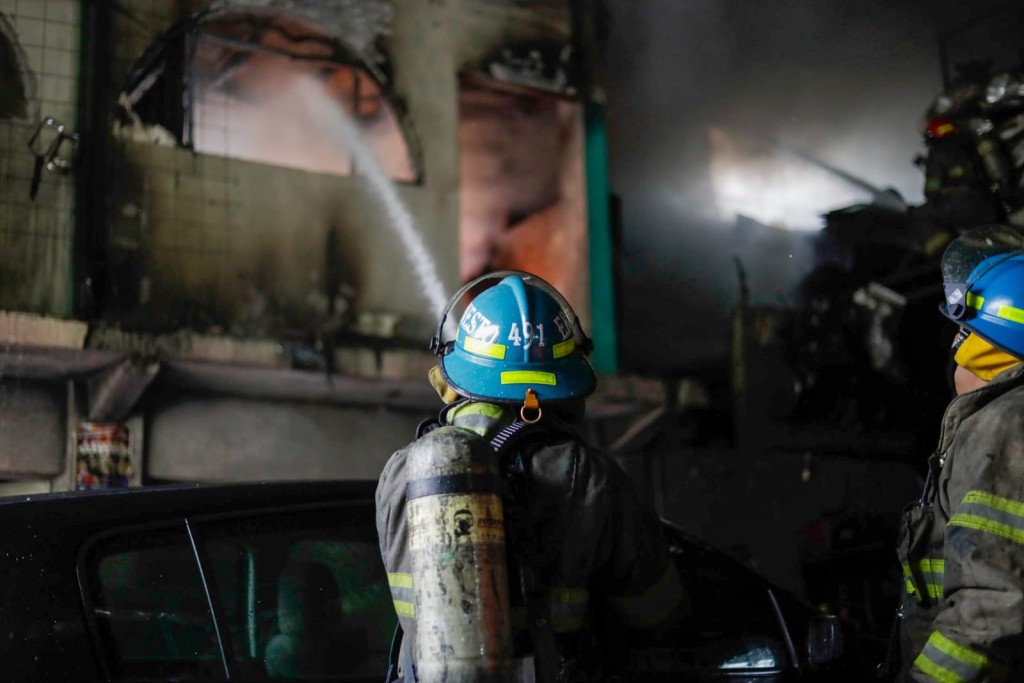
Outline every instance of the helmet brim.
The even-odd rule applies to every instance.
[[[523,402],[526,388],[532,388],[540,402],[563,401],[584,398],[596,389],[596,375],[588,360],[581,355],[545,363],[532,363],[521,365],[500,364],[488,359],[453,353],[442,357],[441,370],[447,384],[462,396],[477,400],[518,405]],[[468,386],[487,387],[487,395],[466,390]]]

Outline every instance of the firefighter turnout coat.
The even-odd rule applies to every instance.
[[[543,580],[551,630],[563,661],[570,661],[579,653],[566,652],[566,644],[579,645],[579,639],[573,639],[587,627],[594,607],[606,608],[616,623],[635,629],[655,628],[676,614],[684,596],[679,577],[670,559],[660,522],[652,505],[640,495],[617,464],[575,439],[563,437],[546,443],[524,445],[530,456],[522,461],[529,493],[524,517],[535,535],[535,574]],[[406,494],[411,444],[392,455],[381,474],[376,495],[376,521],[382,554],[390,582],[394,604],[404,632],[403,661],[408,662],[407,653],[415,652],[416,622],[413,569],[410,557]],[[515,419],[513,411],[488,403],[468,402],[447,412],[448,424],[473,432],[487,441]],[[525,610],[513,584],[511,629],[517,644],[517,659],[525,630]],[[518,551],[510,539],[508,553],[511,557]],[[433,438],[430,431],[421,440]]]
[[[983,387],[954,398],[943,416],[938,447],[930,462],[929,482],[920,501],[905,508],[900,533],[899,552],[905,578],[904,597],[905,617],[901,634],[903,661],[902,680],[955,682],[966,681],[1024,680],[1024,458],[1024,363],[1002,372]]]

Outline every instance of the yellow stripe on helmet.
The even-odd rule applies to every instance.
[[[1020,324],[1024,324],[1024,310],[1010,306],[1001,306],[996,313],[996,317]]]
[[[558,359],[571,354],[575,349],[575,343],[574,339],[569,339],[567,340],[553,345],[552,350],[553,358]]]
[[[463,336],[463,346],[466,351],[476,355],[493,358],[499,360],[504,360],[505,358],[507,347],[500,344],[490,343],[471,337]]]
[[[1024,324],[1024,309],[1019,308],[1007,305],[999,306],[994,313],[989,313],[998,318],[1020,324]],[[966,298],[966,305],[981,312],[985,303],[985,298],[968,292]]]
[[[536,384],[552,386],[557,386],[557,377],[554,373],[535,371],[506,371],[501,373],[501,384]]]

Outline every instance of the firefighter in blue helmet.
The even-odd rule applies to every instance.
[[[391,676],[409,681],[568,681],[593,673],[587,652],[593,653],[597,618],[633,634],[665,626],[683,609],[683,591],[653,507],[635,490],[616,463],[585,445],[573,428],[584,415],[584,399],[595,390],[596,376],[586,357],[591,345],[571,308],[556,290],[535,275],[512,271],[481,277],[455,294],[441,318],[432,346],[441,361],[430,373],[431,382],[446,404],[437,421],[423,424],[416,440],[390,457],[377,488],[377,523],[380,545],[403,635]],[[464,310],[453,339],[444,339],[447,313],[468,291],[490,283]]]
[[[951,348],[951,377],[956,394],[944,414],[937,449],[929,460],[928,478],[921,499],[905,508],[898,549],[905,577],[901,680],[958,682],[969,681],[1024,680],[1024,363],[1024,238],[1009,228],[993,225],[970,230],[949,244],[941,261],[946,295],[940,312],[961,326]]]

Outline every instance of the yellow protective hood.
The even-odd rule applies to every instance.
[[[971,333],[961,344],[954,357],[956,364],[968,370],[982,380],[989,381],[1003,371],[1021,363],[1021,360],[995,347],[978,335]]]
[[[461,397],[452,389],[447,385],[442,374],[440,367],[435,365],[428,371],[428,379],[431,385],[445,404],[452,404]]]

